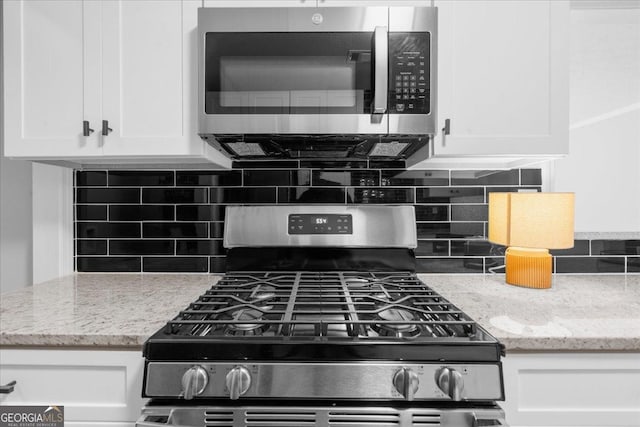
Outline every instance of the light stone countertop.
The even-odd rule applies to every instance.
[[[511,286],[504,283],[504,275],[420,274],[422,280],[469,315],[503,343],[509,351],[640,351],[640,275],[556,275],[551,290],[537,290]],[[19,290],[0,294],[0,346],[73,347],[103,348],[112,347],[139,349],[146,339],[217,281],[220,276],[201,274],[96,274],[80,273]]]
[[[504,282],[504,274],[488,275],[431,275],[419,274],[422,280],[484,327],[506,346],[507,352],[512,351],[640,351],[640,275],[554,275],[551,289],[544,290],[526,288],[508,285]]]
[[[140,349],[146,339],[219,280],[219,276],[204,274],[93,274],[79,273],[18,290],[0,294],[0,345],[43,346],[134,347]]]

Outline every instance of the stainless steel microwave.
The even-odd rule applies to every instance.
[[[199,133],[202,137],[231,142],[243,142],[228,152],[239,156],[257,154],[246,141],[252,137],[262,136],[270,140],[279,135],[284,140],[312,138],[317,146],[322,136],[353,140],[355,135],[383,136],[408,135],[426,136],[435,134],[436,120],[436,37],[437,15],[434,7],[300,7],[296,8],[200,8],[198,14],[199,57]],[[406,145],[396,145],[396,154],[407,151]],[[395,154],[387,147],[381,153]]]

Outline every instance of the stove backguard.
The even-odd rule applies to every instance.
[[[417,245],[415,214],[413,206],[331,206],[298,205],[294,206],[255,206],[227,207],[224,237],[224,244],[227,249],[227,271],[409,271],[415,272],[415,258],[414,249]]]
[[[227,206],[223,245],[227,248],[248,247],[328,247],[351,248],[398,248],[413,249],[417,247],[415,211],[413,206],[394,206],[304,205],[280,205],[276,206]]]

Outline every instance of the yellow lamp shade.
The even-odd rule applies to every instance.
[[[488,241],[507,246],[547,249],[560,249],[574,247],[574,209],[575,193],[500,193],[494,192],[489,194],[489,222]]]

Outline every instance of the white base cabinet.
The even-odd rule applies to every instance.
[[[46,350],[32,349],[1,349],[0,354],[0,384],[4,385],[12,381],[17,381],[14,391],[9,394],[0,394],[0,405],[64,405],[65,425],[69,426],[114,427],[133,427],[146,400],[141,397],[144,360],[141,351]]]
[[[500,405],[505,409],[507,424],[513,427],[640,427],[640,353],[510,353],[503,361],[506,401]]]
[[[130,0],[80,1],[16,0],[3,3],[4,27],[5,156],[74,166],[87,164],[214,163],[221,167],[230,167],[230,160],[201,139],[197,133],[197,9],[202,3],[197,0],[176,0],[156,1]]]

